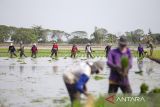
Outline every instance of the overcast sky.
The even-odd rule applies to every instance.
[[[94,31],[94,26],[106,28],[109,32],[117,34],[122,33],[126,31],[134,30],[137,28],[142,28],[146,33],[150,27],[153,33],[160,32],[160,0],[0,0],[0,24],[21,27],[30,27],[34,25],[40,25],[45,28],[56,29],[63,30],[69,33],[78,30],[78,31],[83,30],[88,32],[89,34]]]

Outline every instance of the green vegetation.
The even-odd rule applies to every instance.
[[[127,57],[124,56],[121,58],[121,62],[122,68],[127,68],[129,63],[129,61]]]
[[[150,93],[160,93],[160,88],[156,88],[152,90],[151,89]]]
[[[148,85],[144,83],[140,86],[140,90],[141,92],[139,93],[146,94],[149,89]]]
[[[105,77],[96,75],[94,77],[95,80],[100,80],[105,79]]]
[[[49,49],[39,49],[38,52],[37,57],[49,57],[51,53],[51,50]],[[71,51],[69,50],[59,50],[58,53],[58,57],[64,57],[65,58],[70,57],[71,53]],[[102,50],[95,50],[95,52],[93,52],[93,56],[96,57],[104,57],[105,56],[105,52]],[[9,57],[9,53],[8,52],[7,54],[8,50],[7,48],[0,48],[0,57]],[[77,53],[77,57],[85,57],[86,55],[85,51],[83,50],[79,50],[81,51]],[[30,57],[31,56],[31,52],[30,49],[25,49],[25,54]],[[17,55],[20,53],[16,52]]]
[[[118,36],[112,33],[108,32],[108,30],[104,28],[100,28],[96,27],[95,28],[94,32],[89,36],[92,38],[88,38],[89,35],[88,35],[86,31],[75,31],[71,33],[70,34],[63,31],[57,30],[47,29],[43,28],[40,26],[34,26],[30,28],[19,28],[12,26],[0,25],[0,43],[3,43],[7,41],[7,40],[11,40],[15,42],[13,43],[20,43],[22,40],[22,42],[27,44],[29,43],[38,42],[43,43],[55,41],[62,42],[66,42],[72,44],[82,44],[90,42],[93,43],[100,44],[113,43],[117,43],[118,37]],[[160,34],[158,33],[152,33],[150,29],[148,34],[145,34],[143,30],[144,29],[135,29],[135,30],[127,32],[126,31],[124,37],[125,35],[128,39],[128,42],[132,44],[137,44],[142,43],[146,44],[150,41],[154,43],[155,44],[160,44]],[[50,35],[51,37],[48,41],[48,37]],[[67,41],[64,41],[63,38],[67,39]]]
[[[51,53],[51,50],[49,49],[39,49],[38,52],[37,57],[49,57]],[[69,49],[60,49],[58,53],[58,57],[64,57],[65,60],[67,57],[70,57],[71,53]],[[104,50],[94,50],[94,52],[92,53],[94,57],[105,57],[105,53]],[[0,48],[0,57],[9,57],[8,50],[7,48]],[[84,50],[80,50],[77,54],[77,57],[86,57],[86,54]],[[154,50],[153,54],[154,58],[160,58],[160,50]],[[31,56],[31,52],[30,49],[25,49],[25,54],[29,57]],[[132,55],[136,57],[137,57],[137,53],[136,51],[132,51]],[[20,53],[16,52],[17,55],[20,55],[18,54]]]

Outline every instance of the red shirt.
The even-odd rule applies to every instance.
[[[37,52],[38,50],[36,46],[32,46],[31,50],[33,51],[31,52]]]
[[[58,51],[58,46],[59,45],[55,44],[53,45],[53,49],[57,49]]]
[[[78,48],[73,46],[71,51],[74,52],[78,51]]]

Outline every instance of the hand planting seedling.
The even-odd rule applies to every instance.
[[[128,57],[124,56],[121,58],[121,63],[122,69],[126,69],[128,67],[129,63]]]
[[[128,57],[124,56],[122,56],[121,61],[121,70],[119,72],[120,75],[124,77],[128,74],[128,71],[129,61]]]

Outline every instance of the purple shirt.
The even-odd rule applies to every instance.
[[[131,52],[129,48],[127,49],[126,53],[121,53],[121,51],[117,48],[115,49],[114,49],[110,51],[108,56],[108,60],[107,65],[108,63],[109,67],[121,66],[121,60],[122,56],[124,56],[128,57],[129,61],[129,66],[131,69],[132,63],[132,57]],[[111,68],[109,80],[113,81],[118,84],[122,85],[126,85],[129,84],[128,76],[127,76],[122,79],[119,73]]]
[[[138,52],[141,53],[145,50],[142,49],[144,48],[140,46],[138,48]]]

